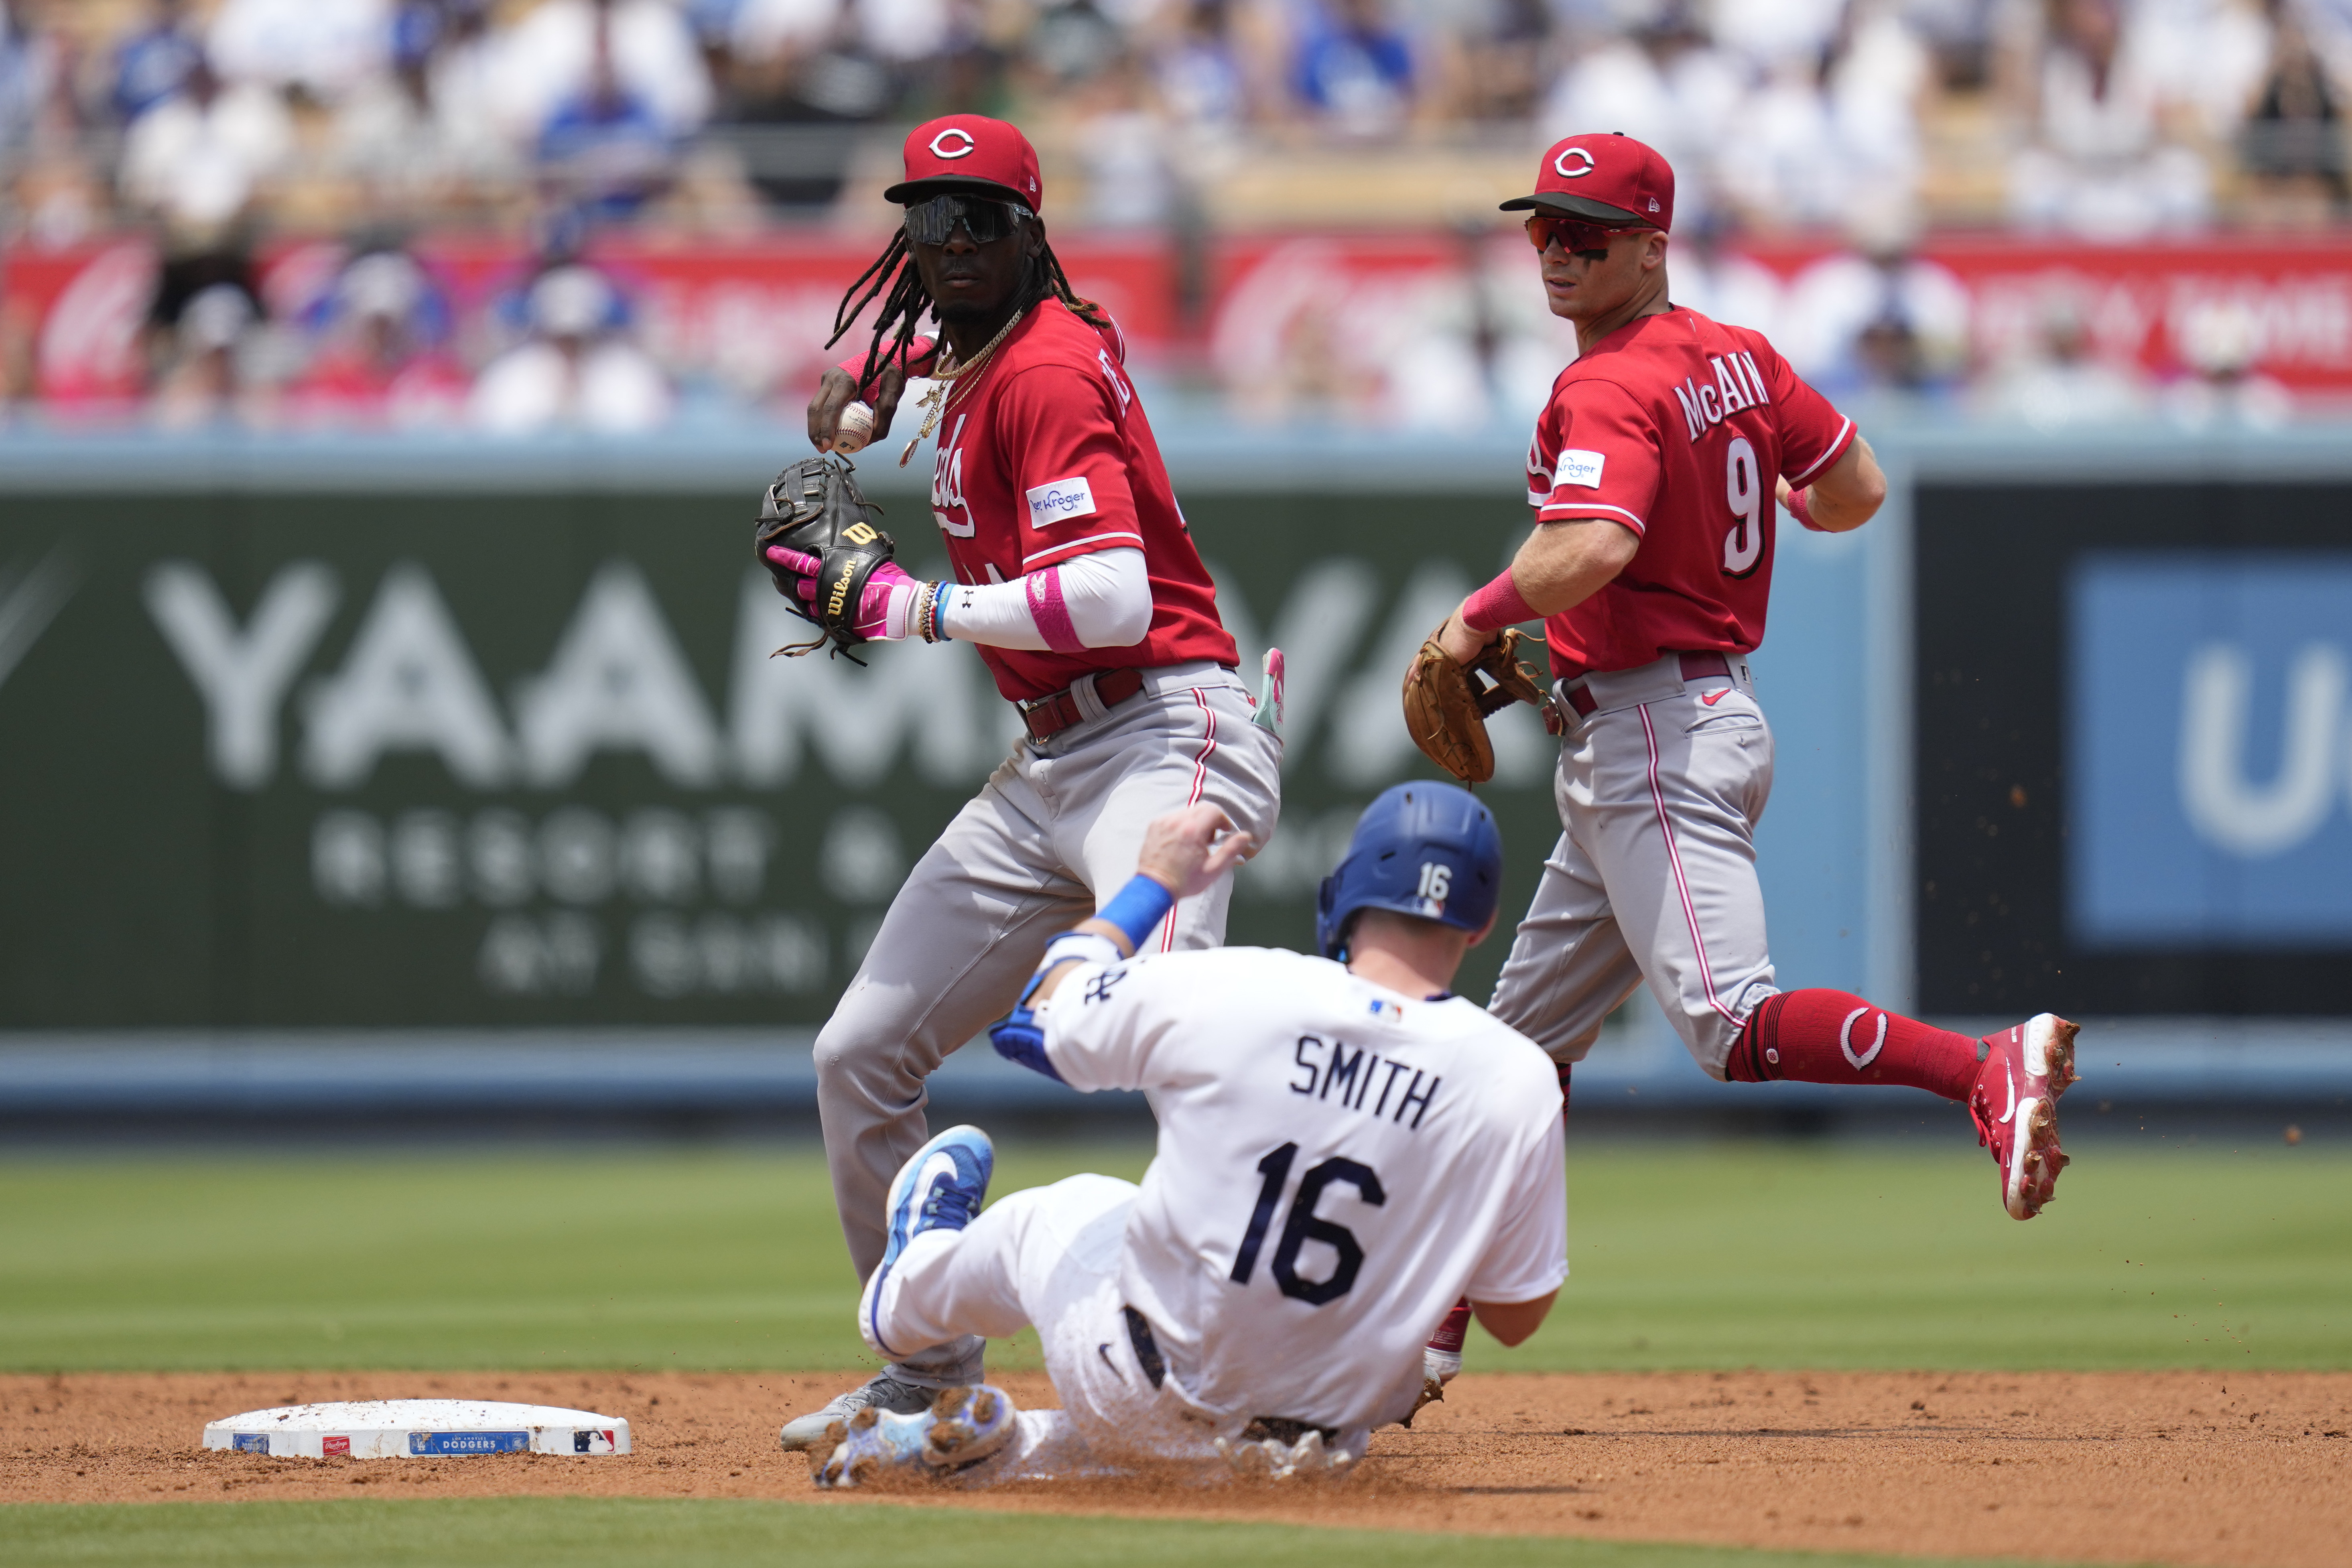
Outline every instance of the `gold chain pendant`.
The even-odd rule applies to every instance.
[[[933,377],[933,386],[921,400],[929,411],[916,435],[907,444],[898,461],[899,468],[907,467],[919,441],[935,435],[954,382],[983,366],[1025,314],[1025,309],[1015,313],[971,361]]]

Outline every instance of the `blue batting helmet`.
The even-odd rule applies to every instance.
[[[1321,883],[1317,930],[1318,947],[1326,957],[1340,958],[1350,917],[1364,909],[1377,907],[1476,932],[1493,917],[1498,904],[1502,867],[1499,832],[1490,811],[1465,789],[1447,783],[1416,782],[1391,786],[1363,811],[1340,865]]]

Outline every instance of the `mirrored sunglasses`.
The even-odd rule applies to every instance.
[[[904,223],[910,242],[926,245],[942,245],[949,241],[959,224],[966,228],[976,244],[989,244],[1013,234],[1020,222],[1033,216],[1028,208],[1019,204],[961,194],[946,194],[908,205]]]
[[[1530,242],[1539,251],[1547,250],[1556,238],[1570,254],[1584,251],[1606,251],[1611,235],[1643,232],[1646,226],[1606,226],[1588,220],[1539,212],[1527,217],[1525,228]]]

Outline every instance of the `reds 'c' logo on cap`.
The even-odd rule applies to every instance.
[[[1580,178],[1591,173],[1597,163],[1591,153],[1580,147],[1570,147],[1562,151],[1554,161],[1554,168],[1561,177],[1570,179]],[[1570,167],[1570,159],[1580,161],[1579,166]]]
[[[977,148],[977,142],[970,133],[959,128],[950,127],[936,134],[929,144],[929,149],[934,155],[945,160],[960,159],[970,155]],[[947,145],[952,137],[959,144],[951,146]]]

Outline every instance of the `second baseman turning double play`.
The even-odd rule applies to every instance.
[[[1491,1010],[1566,1066],[1584,1058],[1608,1015],[1644,982],[1702,1068],[1717,1079],[1913,1086],[1966,1104],[1998,1165],[2006,1212],[2028,1220],[2048,1202],[2062,1167],[2055,1100],[2073,1080],[2074,1026],[2046,1013],[1979,1040],[1931,1026],[1832,988],[1780,989],[1769,954],[1752,839],[1773,779],[1773,738],[1757,698],[1748,657],[1762,641],[1774,552],[1776,498],[1803,527],[1833,533],[1862,527],[1882,504],[1885,479],[1852,423],[1793,373],[1760,333],[1716,322],[1670,301],[1666,265],[1675,177],[1656,151],[1620,134],[1570,136],[1545,153],[1534,194],[1503,205],[1525,211],[1551,312],[1575,323],[1580,349],[1539,417],[1526,468],[1537,524],[1504,574],[1468,596],[1422,655],[1465,666],[1514,624],[1543,620],[1564,733],[1554,790],[1562,829],[1500,975]]]
[[[1207,573],[1185,525],[1109,317],[1073,293],[1045,237],[1037,156],[1020,131],[1000,121],[961,114],[920,126],[906,140],[904,181],[885,194],[906,209],[900,232],[844,302],[842,331],[879,297],[871,345],[826,376],[809,411],[810,436],[822,451],[843,448],[844,414],[870,411],[872,436],[886,436],[909,372],[933,380],[920,436],[937,435],[930,503],[955,578],[921,582],[887,562],[863,578],[851,620],[856,639],[973,642],[1003,696],[1018,704],[1027,733],[910,873],[815,1046],[820,1114],[834,1193],[856,1276],[870,1278],[885,1255],[884,1213],[892,1177],[926,1140],[925,1080],[948,1055],[1009,1010],[1048,942],[1133,875],[1147,824],[1172,809],[1213,805],[1254,845],[1268,840],[1278,815],[1279,741],[1258,723]],[[939,1391],[980,1381],[982,1341],[964,1334],[896,1360],[877,1377],[782,1429],[785,1447],[801,1448],[858,1411],[923,1412]],[[1214,946],[1223,942],[1231,869],[1164,913],[1142,944],[1159,952]],[[781,546],[764,552],[781,590],[813,603],[825,561]],[[914,334],[927,311],[940,321],[943,344]]]

